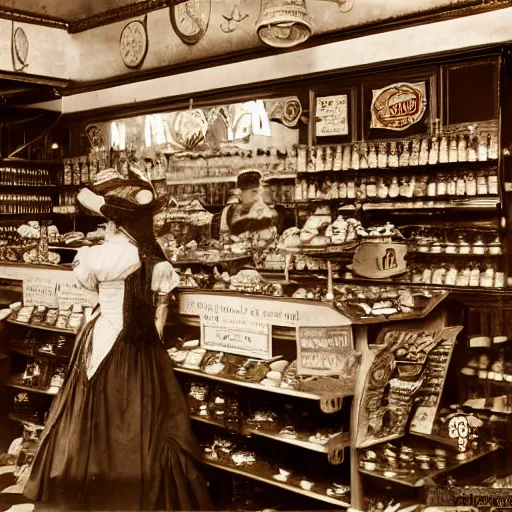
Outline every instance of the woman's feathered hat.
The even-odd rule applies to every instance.
[[[237,188],[243,191],[259,187],[261,182],[262,175],[258,170],[252,169],[247,169],[239,173],[237,177]]]

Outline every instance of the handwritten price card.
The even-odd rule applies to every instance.
[[[23,302],[25,306],[44,306],[50,308],[57,308],[56,285],[55,280],[47,277],[42,277],[30,276],[23,280]]]
[[[318,97],[316,101],[316,136],[319,137],[344,135],[348,135],[349,131],[348,124],[348,95],[338,95],[334,96]]]
[[[337,326],[335,327],[297,327],[297,356],[298,374],[303,375],[309,375],[322,376],[335,375],[344,380],[351,381],[355,380],[357,369],[357,360],[354,348],[351,326]]]

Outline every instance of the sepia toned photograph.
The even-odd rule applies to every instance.
[[[512,512],[512,0],[0,0],[0,512]]]

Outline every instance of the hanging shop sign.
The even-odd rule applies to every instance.
[[[371,118],[371,128],[376,129],[384,129],[398,131],[404,130],[421,120],[426,111],[427,104],[426,83],[422,82],[419,83],[397,83],[384,88],[372,91]]]
[[[259,37],[267,45],[277,48],[286,48],[295,46],[304,42],[311,36],[312,30],[306,6],[306,0],[261,0],[261,10],[256,29]]]
[[[299,375],[319,375],[323,376],[336,375],[342,380],[352,384],[355,383],[357,366],[351,327],[331,327],[297,327],[297,367]]]
[[[316,136],[319,137],[343,135],[348,135],[349,131],[348,122],[348,95],[339,95],[335,96],[318,97],[316,100]]]
[[[279,122],[289,128],[293,128],[297,126],[298,122],[302,115],[303,111],[301,103],[298,97],[289,97],[276,100],[265,100],[265,109],[269,112],[268,117],[270,120]]]
[[[170,8],[170,17],[172,26],[176,34],[182,42],[189,45],[193,45],[199,42],[203,37],[208,29],[211,13],[211,0],[188,0]]]
[[[39,276],[31,276],[23,280],[23,302],[25,306],[44,306],[48,308],[57,308],[56,282],[49,277]]]
[[[224,315],[239,318],[247,318],[273,326],[296,328],[298,326],[346,326],[351,325],[351,321],[345,316],[326,304],[310,301],[268,297],[250,297],[235,295],[208,293],[180,292],[179,297],[179,315],[202,316],[206,314]]]
[[[507,510],[512,510],[512,494],[509,487],[498,488],[488,487],[467,486],[463,487],[453,486],[442,486],[434,485],[427,488],[426,498],[427,504],[437,510],[439,506],[453,506],[455,510],[486,512],[503,512]]]
[[[206,314],[201,316],[201,346],[208,350],[223,352],[254,358],[269,359],[272,357],[272,344],[271,329],[268,323],[252,320],[247,317],[233,316],[221,314]]]

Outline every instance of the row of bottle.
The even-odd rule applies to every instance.
[[[476,263],[471,263],[464,265],[435,266],[415,265],[410,270],[411,277],[413,283],[422,284],[429,284],[466,287],[502,288],[506,285],[504,272],[499,271],[496,265],[483,265]]]
[[[75,158],[67,159],[63,160],[63,171],[58,176],[58,183],[61,185],[73,185],[77,186],[92,182],[95,180],[97,173],[107,168],[107,156],[105,152],[98,154],[93,154]]]
[[[422,176],[379,178],[361,178],[342,181],[327,179],[319,180],[315,178],[297,179],[295,187],[295,201],[343,199],[357,199],[361,200],[377,198],[382,199],[403,197],[408,198],[458,196],[498,196],[498,177],[495,171],[480,171],[455,174],[420,175]]]
[[[9,244],[17,243],[21,238],[17,230],[17,227],[13,225],[0,225],[0,241],[6,242]]]
[[[51,185],[51,179],[49,171],[46,169],[33,169],[6,167],[0,167],[0,185],[15,186],[40,186]]]
[[[422,253],[441,254],[481,255],[497,256],[502,254],[502,241],[500,236],[495,234],[487,234],[489,235],[459,232],[455,233],[443,232],[425,232],[411,235],[415,243],[415,250]]]
[[[310,147],[303,145],[299,146],[297,152],[297,173],[332,171],[355,170],[373,168],[391,168],[417,166],[434,165],[441,163],[472,162],[494,160],[498,159],[498,140],[497,133],[491,133],[479,137],[462,135],[442,136],[437,136],[409,139],[398,142],[364,142],[333,146],[320,146]]]
[[[75,206],[76,204],[76,198],[77,196],[76,191],[72,190],[61,190],[59,193],[59,206]]]
[[[202,185],[173,185],[168,187],[168,192],[170,196],[176,198],[177,200],[200,199],[206,204],[215,205],[225,205],[235,187],[235,183],[212,183],[214,184]]]
[[[249,168],[259,170],[263,176],[276,176],[284,174],[295,174],[297,170],[297,158],[294,152],[280,151],[273,147],[268,150],[259,149],[254,151],[248,150],[225,151],[214,154],[205,153],[199,154],[190,153],[186,156],[170,157],[167,177],[171,180],[185,180],[220,177],[229,177],[236,176],[239,171]]]
[[[0,214],[44,214],[52,212],[52,199],[50,196],[38,195],[24,195],[4,194],[0,194]]]

